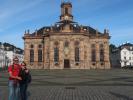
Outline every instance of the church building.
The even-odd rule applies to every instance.
[[[32,33],[31,34],[29,30],[25,31],[25,33],[23,37],[24,41],[24,60],[27,64],[28,68],[33,69],[110,69],[109,50],[109,41],[110,37],[109,35],[109,31],[105,29],[103,33],[102,33],[95,29],[89,26],[84,26],[79,24],[73,20],[72,9],[72,3],[70,2],[62,2],[61,5],[61,13],[59,22],[57,22],[53,25],[46,27],[45,26],[36,31]]]

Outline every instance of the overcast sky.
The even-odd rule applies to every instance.
[[[8,42],[17,46],[21,48],[23,48],[23,44],[22,35],[23,37],[25,29],[30,29],[31,31],[32,32],[44,26],[48,26],[53,24],[58,21],[59,21],[61,0],[0,0],[0,42]],[[133,0],[68,0],[72,2],[73,6],[73,10],[74,20],[83,25],[87,25],[99,30],[101,33],[106,28],[110,30],[110,37],[111,35],[110,43],[112,43],[118,45],[128,41],[129,42],[133,43]]]

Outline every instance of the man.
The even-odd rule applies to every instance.
[[[19,80],[22,80],[20,76],[19,78],[19,74],[21,67],[19,64],[19,60],[16,56],[13,60],[13,65],[11,65],[8,67],[9,77],[9,100],[19,100]]]

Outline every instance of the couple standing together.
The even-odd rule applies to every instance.
[[[16,56],[13,60],[13,64],[8,67],[9,79],[9,99],[7,100],[27,100],[27,92],[26,94],[27,90],[28,84],[29,82],[30,84],[31,78],[29,71],[26,67],[26,63],[24,62],[21,63],[21,65],[19,65],[19,60]]]

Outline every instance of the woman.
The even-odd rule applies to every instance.
[[[28,80],[29,71],[26,67],[26,63],[24,62],[21,63],[21,68],[19,76],[23,79],[19,82],[20,86],[20,90],[21,100],[27,100],[27,94]]]
[[[16,56],[13,60],[13,64],[8,67],[9,77],[9,99],[7,100],[19,100],[19,80],[21,80],[21,76],[20,78],[19,75],[21,67],[19,64],[19,60]]]

